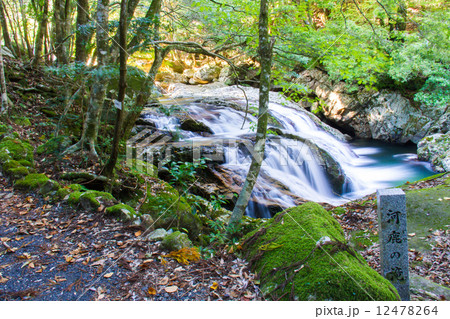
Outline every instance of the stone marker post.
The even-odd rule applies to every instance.
[[[407,232],[406,198],[404,192],[400,189],[383,189],[377,191],[378,213],[381,271],[383,276],[391,282],[396,288],[402,300],[406,301],[410,300],[409,283],[408,241]]]

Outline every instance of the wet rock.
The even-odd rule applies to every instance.
[[[450,171],[450,131],[445,134],[434,134],[426,137],[419,142],[418,145],[417,153],[420,160],[429,161],[432,165],[434,170],[438,172],[445,172]]]
[[[189,116],[186,117],[186,118],[181,121],[181,123],[180,128],[183,130],[200,133],[206,133],[213,134],[213,132],[207,125],[200,121],[196,120]]]
[[[351,92],[346,87],[344,82],[335,83],[330,80],[327,74],[317,69],[303,71],[297,81],[308,88],[319,98],[324,102],[323,115],[330,121],[345,131],[349,132],[359,138],[370,138],[389,142],[404,143],[411,141],[417,144],[429,131],[433,126],[436,131],[436,124],[442,115],[437,112],[431,112],[423,113],[420,107],[413,106],[410,101],[399,93],[387,90],[375,91],[360,88],[355,92]],[[442,122],[438,127],[445,126]]]

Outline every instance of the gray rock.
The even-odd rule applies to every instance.
[[[419,159],[431,162],[434,170],[438,172],[443,172],[450,171],[450,131],[445,134],[435,134],[428,136],[421,140],[418,144],[418,148],[417,152]]]
[[[150,214],[144,214],[140,216],[140,222],[141,222],[140,226],[144,228],[146,230],[153,230],[154,228],[154,221]]]
[[[147,240],[151,242],[156,241],[160,241],[164,239],[168,234],[168,232],[164,229],[162,228],[158,228],[152,232],[147,236]]]
[[[194,78],[196,78],[200,80],[200,81],[211,82],[219,77],[221,70],[221,68],[215,65],[204,65],[194,73]]]
[[[344,82],[333,83],[325,72],[315,69],[303,71],[297,81],[316,94],[318,98],[325,102],[323,113],[327,118],[346,131],[353,132],[357,138],[371,138],[390,142],[405,143],[409,141],[417,143],[431,131],[440,132],[449,125],[441,121],[442,115],[437,112],[422,112],[420,107],[413,106],[408,99],[396,92],[387,90],[377,91],[360,88],[355,92],[351,92],[346,87]]]
[[[181,249],[185,247],[192,247],[192,243],[188,237],[188,235],[179,231],[175,231],[175,232],[169,235],[165,236],[161,244],[162,248],[163,248],[169,251],[175,251]]]

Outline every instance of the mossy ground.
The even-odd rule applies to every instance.
[[[394,287],[374,270],[370,268],[361,256],[346,245],[343,230],[335,219],[317,203],[307,203],[298,207],[277,215],[260,230],[254,232],[249,235],[244,243],[244,247],[255,271],[259,274],[261,281],[261,288],[266,298],[276,300],[399,300],[398,295]],[[322,241],[330,243],[320,247],[316,246]]]
[[[446,225],[450,225],[450,184],[435,187],[409,191],[406,193],[407,215],[407,221],[408,233],[415,233],[415,236],[409,238],[409,247],[420,250],[426,250],[431,249],[430,243],[423,239],[429,234],[428,229],[442,229]]]
[[[16,181],[14,184],[15,187],[20,189],[27,190],[31,190],[39,188],[46,183],[49,179],[45,174],[30,174],[21,179]]]

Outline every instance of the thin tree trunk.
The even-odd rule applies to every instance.
[[[97,50],[97,70],[94,83],[91,90],[90,98],[82,135],[80,141],[65,151],[65,153],[71,153],[76,151],[83,147],[89,147],[90,156],[94,159],[98,159],[98,155],[96,149],[96,145],[98,134],[100,118],[104,102],[105,97],[107,80],[103,73],[107,60],[109,35],[108,34],[109,4],[109,0],[98,0],[97,5],[97,26],[96,30]]]
[[[119,150],[119,144],[122,136],[121,132],[123,120],[124,106],[124,101],[127,85],[126,81],[127,65],[127,57],[128,59],[127,48],[127,0],[122,0],[121,5],[119,32],[119,44],[121,48],[120,51],[120,75],[119,82],[118,101],[121,107],[117,109],[117,116],[115,125],[113,143],[110,157],[104,169],[104,175],[110,178],[114,172],[114,168],[116,164]]]
[[[6,79],[5,81],[4,67],[2,51],[2,47],[1,30],[2,28],[0,24],[0,81],[1,97],[1,101],[0,114],[6,114],[8,111],[12,103],[10,101],[7,94]]]
[[[141,43],[146,37],[148,37],[147,33],[149,32],[151,26],[153,26],[154,33],[152,39],[156,41],[159,39],[160,15],[162,3],[162,0],[153,0],[147,12],[145,17],[147,21],[142,23],[139,27],[134,38],[130,42],[128,46],[129,48],[129,54],[132,54],[138,50]]]
[[[120,50],[119,46],[120,38],[120,30],[118,30],[114,37],[111,45],[110,54],[111,57],[110,60],[113,64],[114,63],[116,62],[119,55]],[[127,17],[126,26],[128,30],[128,28],[133,17],[136,9],[140,1],[141,0],[128,0],[127,7]]]
[[[89,20],[89,0],[78,0],[77,5],[77,17],[76,26],[77,30],[76,39],[76,50],[75,48],[76,54],[75,61],[85,63],[87,62],[87,49],[86,47],[89,41],[90,37],[86,29],[84,29],[87,24]]]
[[[6,18],[4,10],[5,10],[3,3],[3,0],[0,0],[0,21],[3,32],[3,37],[5,44],[5,46],[9,49],[14,53],[15,51],[12,45],[11,40],[9,36]]]
[[[252,192],[260,171],[264,155],[268,117],[269,99],[272,58],[272,50],[273,44],[270,39],[268,29],[269,5],[269,0],[261,0],[260,5],[259,28],[259,52],[261,67],[259,98],[259,111],[256,136],[256,140],[254,148],[254,156],[243,187],[241,191],[228,225],[228,230],[232,231],[233,227],[239,224],[243,216]]]
[[[27,52],[30,59],[33,57],[32,49],[30,44],[28,32],[28,20],[26,15],[25,8],[23,1],[24,0],[19,0],[20,5],[20,9],[22,21],[23,33],[24,38],[26,45]]]
[[[33,63],[34,67],[37,67],[40,63],[43,50],[43,44],[44,44],[47,27],[48,17],[49,2],[48,0],[44,0],[43,4],[43,8],[41,20],[39,24],[39,25],[36,38],[35,50],[35,54]]]
[[[17,34],[17,33],[14,27],[13,20],[8,13],[4,5],[4,12],[9,22],[10,28],[11,26],[11,31],[13,34],[14,39],[16,47],[15,48],[16,58],[17,56],[20,60],[22,56],[21,49],[19,44],[19,40]]]

